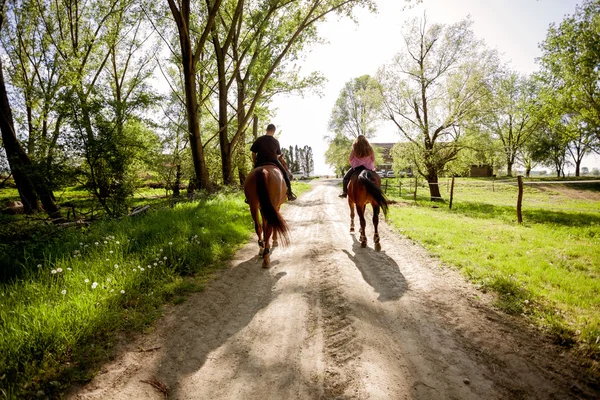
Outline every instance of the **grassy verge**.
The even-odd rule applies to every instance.
[[[445,263],[458,267],[467,276],[483,288],[495,291],[498,295],[497,305],[510,314],[521,314],[553,335],[558,343],[575,347],[589,357],[597,369],[600,351],[600,196],[595,200],[599,187],[578,188],[576,193],[559,188],[530,186],[525,188],[523,207],[523,226],[516,223],[516,188],[511,185],[495,186],[493,193],[488,182],[464,179],[456,182],[453,209],[449,211],[447,203],[414,202],[391,195],[399,204],[391,209],[390,220],[404,235],[422,244]]]
[[[27,258],[23,267],[26,272],[16,281],[0,286],[0,392],[6,398],[29,398],[41,395],[53,397],[75,382],[90,379],[91,367],[106,358],[118,330],[140,330],[160,314],[161,306],[168,301],[181,301],[181,295],[190,290],[197,290],[201,279],[187,279],[189,275],[203,276],[235,251],[237,244],[246,242],[252,229],[252,223],[242,196],[239,192],[193,203],[184,203],[137,217],[110,221],[99,221],[88,229],[62,232],[60,239],[47,245],[43,252],[43,258]]]

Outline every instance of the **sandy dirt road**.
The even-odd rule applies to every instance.
[[[271,269],[262,269],[254,240],[237,253],[229,268],[218,274],[205,291],[193,294],[184,304],[169,307],[153,331],[124,346],[114,361],[105,366],[91,383],[72,392],[70,399],[163,399],[164,395],[148,383],[153,379],[169,387],[168,399],[528,399],[575,399],[600,397],[598,386],[585,379],[583,371],[568,354],[563,354],[535,331],[493,310],[487,297],[467,283],[456,271],[442,266],[421,248],[394,232],[385,223],[381,223],[382,252],[373,251],[371,223],[367,224],[368,248],[361,248],[355,235],[349,234],[348,204],[337,197],[339,180],[313,181],[313,189],[284,207],[284,215],[291,228],[292,245],[274,250]]]

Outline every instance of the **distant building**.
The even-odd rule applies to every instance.
[[[492,177],[493,175],[493,170],[492,166],[485,164],[483,165],[471,165],[469,177]]]
[[[392,148],[396,143],[370,143],[375,150],[377,155],[376,160],[377,164],[376,165],[376,171],[391,171],[392,167],[393,161],[391,153]]]

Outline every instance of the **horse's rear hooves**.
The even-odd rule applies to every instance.
[[[278,241],[273,241],[272,247],[278,247],[279,246]]]
[[[378,243],[376,243],[374,247],[375,251],[378,252],[381,250],[381,245]]]
[[[367,243],[366,242],[362,242],[361,245],[362,248],[366,248],[367,247]]]
[[[355,231],[355,229],[354,228],[350,228],[350,233],[354,233]]]

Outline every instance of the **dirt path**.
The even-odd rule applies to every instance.
[[[347,203],[337,197],[339,180],[321,180],[313,183],[313,189],[285,207],[284,215],[292,229],[292,246],[275,249],[270,270],[261,269],[254,240],[238,252],[229,269],[222,272],[204,292],[194,294],[183,304],[169,308],[156,324],[155,330],[132,343],[89,384],[71,394],[71,399],[163,399],[162,393],[143,380],[155,379],[169,387],[169,399],[452,399],[542,399],[599,398],[600,390],[582,380],[583,372],[568,355],[562,354],[532,329],[519,327],[517,323],[491,309],[486,298],[452,270],[442,267],[420,247],[394,233],[385,223],[381,224],[382,252],[375,252],[372,247],[372,225],[368,224],[369,247],[361,249],[356,236],[348,234],[349,222]]]

